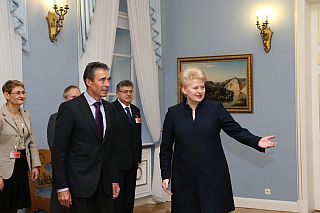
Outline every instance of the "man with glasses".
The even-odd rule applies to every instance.
[[[142,142],[141,137],[141,117],[139,108],[132,104],[133,96],[133,92],[134,84],[129,80],[124,80],[119,82],[117,86],[116,91],[118,99],[113,102],[117,112],[117,119],[119,123],[119,128],[117,129],[117,133],[119,149],[119,183],[121,190],[119,196],[115,201],[115,213],[132,213],[133,211],[135,195],[136,179],[138,164],[141,163]]]

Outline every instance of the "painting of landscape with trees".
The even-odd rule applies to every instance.
[[[180,72],[190,67],[195,67],[200,69],[205,72],[207,76],[207,80],[205,84],[206,90],[206,99],[221,102],[229,112],[252,113],[252,81],[251,77],[252,73],[252,54],[242,54],[240,55],[207,56],[205,57],[186,57],[177,59],[178,71],[178,77]],[[178,83],[178,94],[179,102],[183,101],[183,94],[182,96],[180,85]]]

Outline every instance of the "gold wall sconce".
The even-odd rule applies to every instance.
[[[260,31],[260,35],[262,39],[264,50],[267,54],[270,51],[271,47],[271,41],[273,33],[273,32],[270,27],[268,27],[269,22],[268,19],[272,14],[272,10],[270,9],[267,9],[263,10],[257,10],[257,16],[256,25],[257,27]],[[262,17],[265,17],[265,21],[260,24],[259,18],[261,20]]]
[[[54,8],[55,13],[48,11],[48,14],[46,18],[48,24],[49,36],[51,42],[53,42],[57,41],[57,37],[60,32],[62,29],[63,25],[64,17],[67,13],[69,8],[68,3],[69,2],[65,1],[64,7],[60,0],[60,4],[58,6],[56,0],[54,2],[53,10]]]

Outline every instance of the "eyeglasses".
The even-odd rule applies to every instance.
[[[127,93],[131,94],[135,91],[131,90],[120,90],[118,91],[125,94],[129,94]]]
[[[11,95],[22,96],[20,95],[24,95],[28,94],[24,91],[19,91],[11,93]]]

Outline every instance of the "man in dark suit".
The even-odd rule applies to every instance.
[[[47,127],[47,140],[50,150],[52,150],[53,142],[54,139],[55,125],[56,118],[58,113],[55,113],[50,116]],[[52,188],[50,203],[50,212],[53,213],[61,213],[65,212],[65,208],[58,202],[56,190]],[[63,95],[64,101],[72,100],[73,99],[81,95],[80,89],[76,86],[74,85],[70,85],[64,89]]]
[[[117,112],[117,116],[119,123],[119,129],[118,127],[117,132],[119,147],[119,183],[121,190],[119,196],[115,201],[115,213],[132,213],[133,211],[135,195],[136,179],[138,165],[141,161],[142,146],[141,133],[141,119],[140,110],[136,106],[131,103],[133,99],[133,88],[134,86],[132,82],[128,80],[124,80],[117,84],[117,95],[118,99],[113,103],[115,107]]]
[[[57,117],[52,154],[53,171],[54,179],[54,187],[57,191],[60,204],[66,207],[70,207],[70,211],[76,213],[92,213],[113,212],[113,199],[117,197],[120,190],[118,182],[117,149],[117,142],[115,137],[117,126],[114,106],[101,98],[106,97],[110,84],[110,75],[108,65],[98,62],[91,62],[86,67],[83,77],[84,82],[86,86],[86,92],[72,100],[62,103],[59,108]]]
[[[53,113],[49,118],[48,124],[47,127],[47,140],[50,150],[52,150],[53,140],[54,140],[55,124],[57,113]],[[80,89],[76,86],[74,85],[70,85],[64,89],[63,95],[64,101],[72,100],[73,99],[81,95]]]

